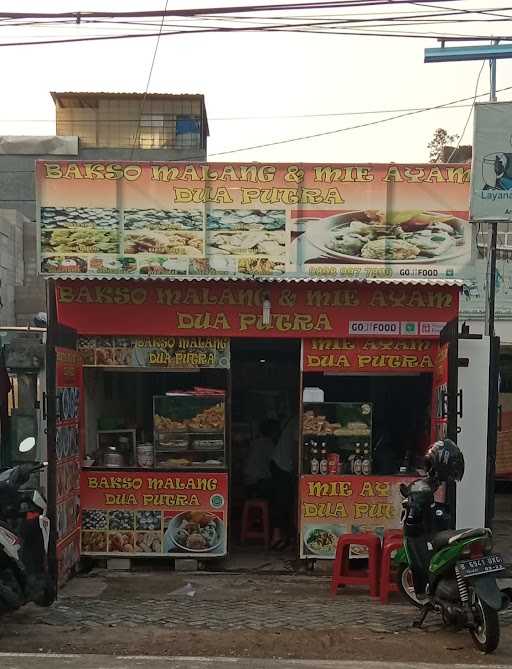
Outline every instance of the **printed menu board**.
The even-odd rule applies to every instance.
[[[155,556],[207,558],[224,556],[227,551],[228,501],[228,479],[226,473],[168,473],[117,471],[82,471],[80,488],[82,512],[81,555]]]
[[[58,580],[60,585],[68,580],[80,558],[79,546],[80,528],[80,497],[79,492],[81,451],[79,431],[82,383],[82,368],[80,355],[76,351],[63,348],[56,348],[56,429],[55,450],[57,487],[56,494],[56,549],[58,565]]]
[[[300,478],[300,558],[334,559],[338,538],[346,533],[376,532],[381,538],[386,529],[400,529],[401,504],[402,500],[399,489],[401,483],[411,483],[414,477],[348,476],[319,476],[307,475]],[[366,557],[366,549],[361,546],[352,546],[351,557]]]
[[[472,246],[471,228],[467,219],[470,171],[467,165],[328,164],[154,163],[120,163],[76,161],[37,161],[39,264],[40,273],[52,275],[141,276],[284,275],[305,276],[454,278],[470,263]]]

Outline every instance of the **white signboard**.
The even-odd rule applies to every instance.
[[[512,101],[502,103],[480,103],[475,105],[472,180],[470,210],[471,220],[506,221],[512,221]]]

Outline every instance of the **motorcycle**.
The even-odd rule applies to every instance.
[[[451,525],[447,506],[434,502],[435,485],[427,478],[415,481],[409,485],[402,484],[399,489],[404,499],[402,518],[404,534],[404,544],[395,557],[395,564],[398,568],[398,586],[403,596],[422,611],[414,626],[420,628],[430,611],[441,613],[443,624],[460,629],[468,629],[476,647],[483,653],[492,653],[499,645],[500,631],[498,612],[508,606],[511,592],[500,592],[495,576],[504,571],[503,557],[493,552],[492,530],[484,528],[452,530],[447,528]]]
[[[50,533],[50,522],[47,516],[47,502],[38,490],[24,490],[19,488],[28,482],[33,474],[41,471],[48,463],[36,464],[25,464],[16,466],[0,473],[0,614],[16,610],[28,602],[33,602],[40,606],[48,607],[56,600],[56,590],[48,571],[48,549]],[[30,450],[23,441],[19,451],[24,452],[22,447]]]

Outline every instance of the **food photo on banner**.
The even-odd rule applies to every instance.
[[[100,163],[37,161],[39,269],[45,275],[141,276],[220,275],[246,276],[275,275],[457,277],[470,260],[472,243],[467,211],[470,171],[468,165],[351,165],[200,163]]]

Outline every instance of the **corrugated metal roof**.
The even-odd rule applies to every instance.
[[[130,281],[161,281],[184,282],[242,282],[255,281],[261,283],[348,283],[394,285],[456,286],[461,288],[465,283],[460,279],[442,279],[390,278],[360,278],[336,277],[260,276],[229,276],[225,275],[213,276],[132,276],[106,275],[85,275],[59,274],[61,275],[44,276],[45,279],[86,280],[103,280],[111,281],[115,280]]]
[[[91,91],[51,91],[50,94],[55,101],[58,96],[78,96],[101,97],[132,97],[141,98],[145,96],[148,98],[177,98],[196,97],[204,99],[204,94],[194,93],[148,93],[148,94],[137,92],[109,92],[101,91],[97,92]]]

